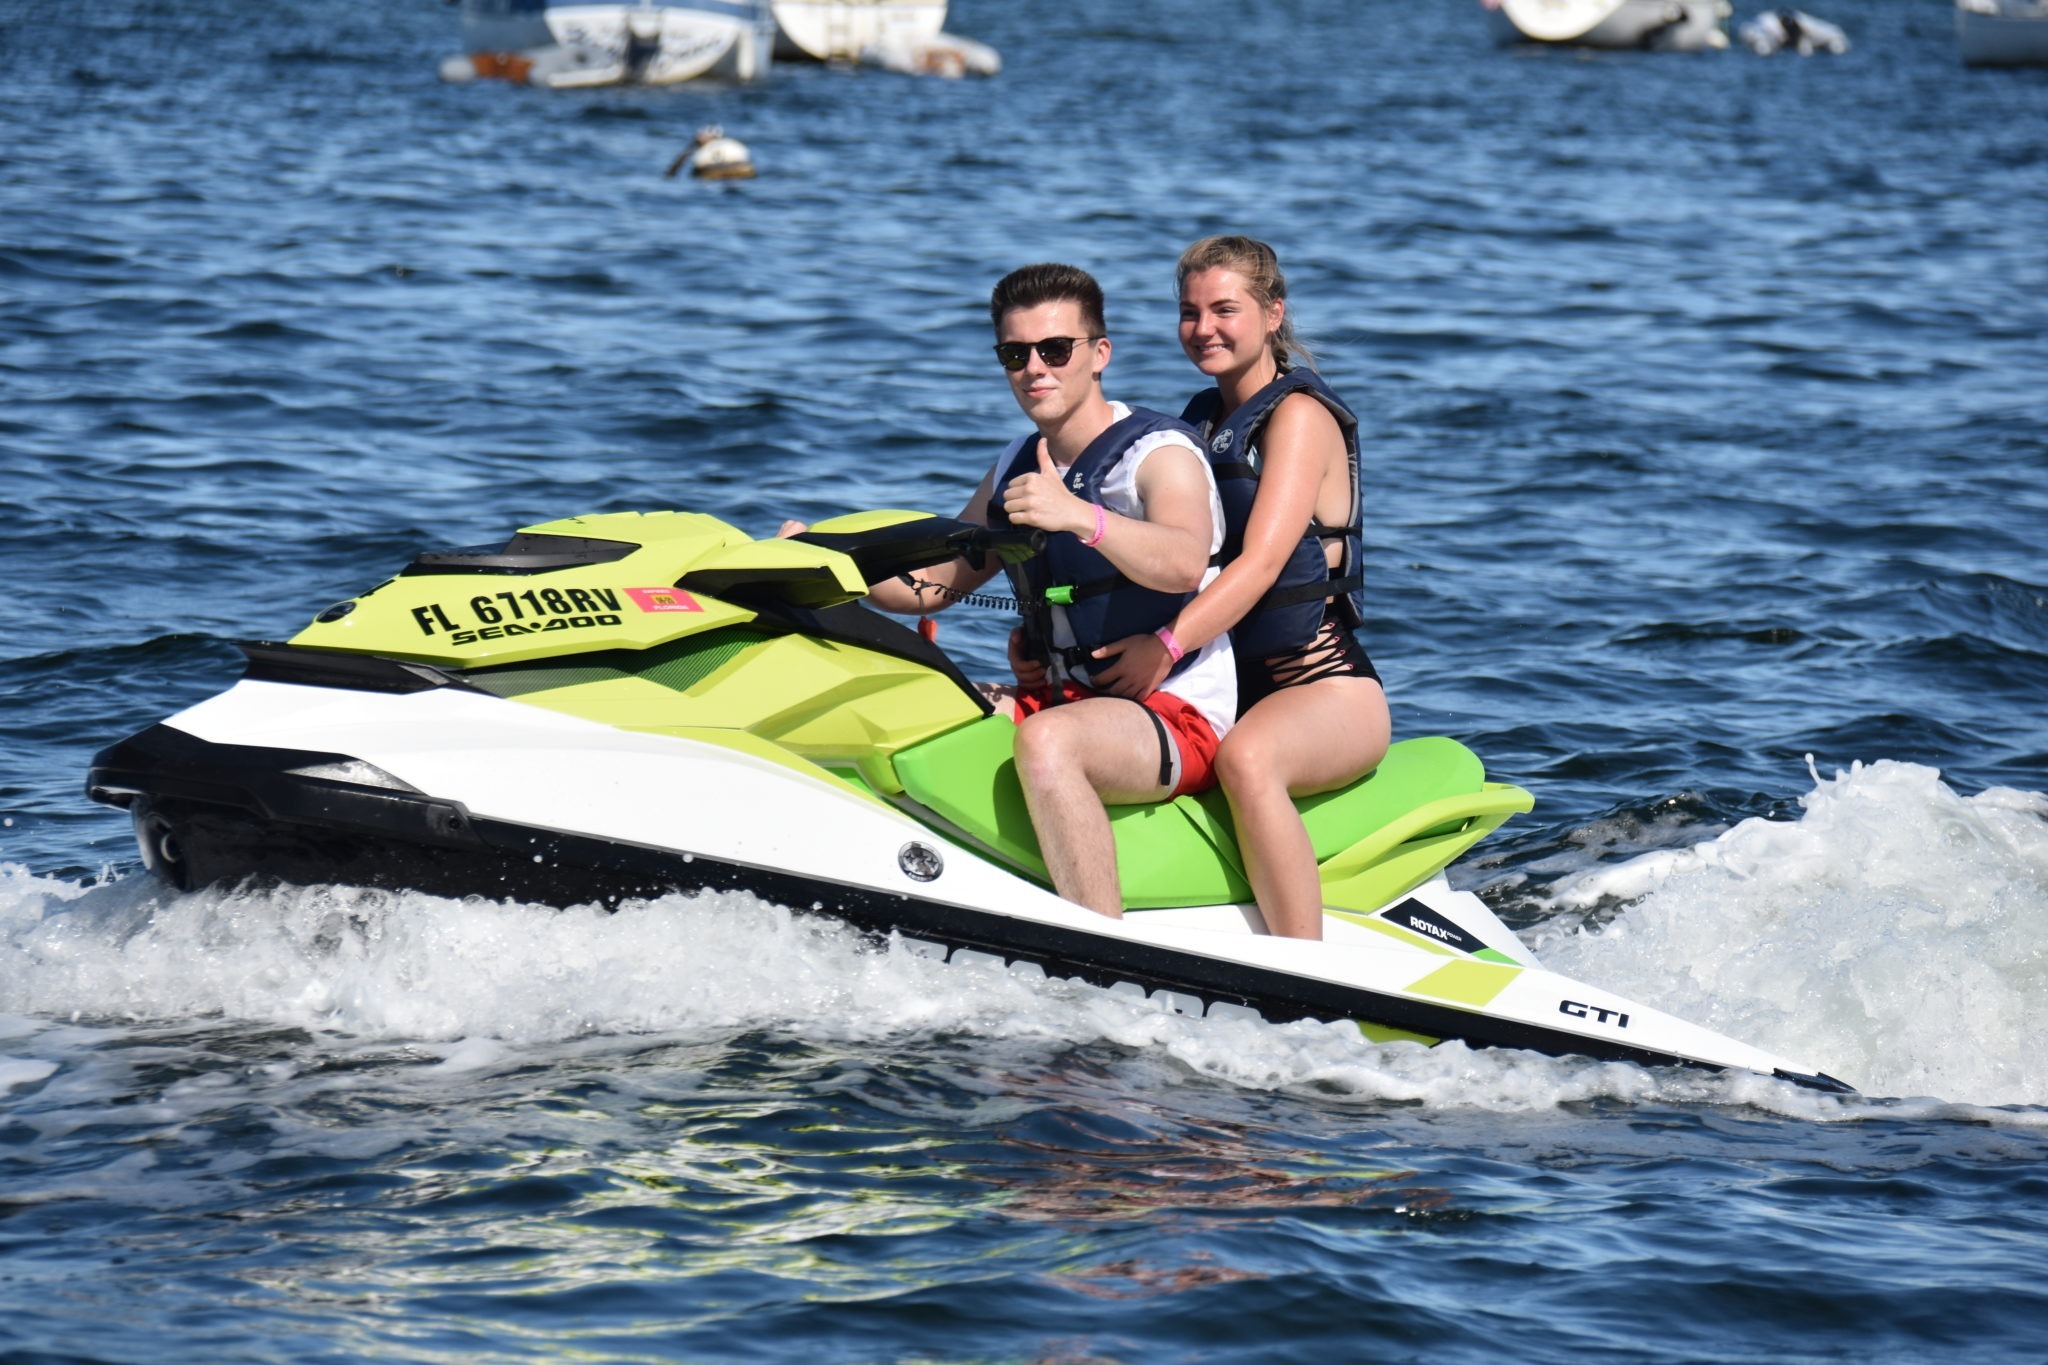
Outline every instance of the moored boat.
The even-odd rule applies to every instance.
[[[910,47],[939,38],[947,16],[948,0],[768,0],[776,29],[775,55],[788,59],[835,62],[858,62],[866,50]]]
[[[706,77],[749,82],[766,75],[773,57],[773,20],[764,0],[690,0],[686,3],[608,3],[552,5],[543,0],[463,0],[464,55],[442,63],[445,79],[496,78],[557,88],[634,84],[668,85]]]
[[[1956,0],[1956,28],[1959,54],[1964,64],[1975,66],[2017,65],[2048,65],[2048,0]]]
[[[1504,42],[1541,42],[1621,50],[1696,51],[1725,49],[1729,42],[1724,23],[1732,11],[1728,0],[1481,0],[1489,12],[1496,36]]]

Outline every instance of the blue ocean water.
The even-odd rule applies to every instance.
[[[956,83],[793,66],[754,88],[557,93],[436,81],[456,23],[441,3],[0,0],[0,572],[0,1355],[50,1359],[1244,1360],[2039,1359],[2048,1307],[2048,588],[2048,71],[1965,71],[1937,0],[1868,0],[1830,12],[1856,44],[1835,60],[1500,50],[1467,0],[1139,0],[1104,8],[954,4],[949,26],[1002,50],[999,79]],[[1188,1021],[1103,992],[866,951],[834,927],[746,898],[637,905],[612,917],[335,888],[174,896],[142,876],[126,821],[79,793],[92,751],[230,682],[239,638],[275,638],[429,546],[476,543],[569,512],[685,505],[753,529],[857,506],[956,507],[1019,420],[987,352],[985,291],[1010,266],[1049,257],[1089,266],[1110,290],[1114,395],[1171,407],[1197,384],[1172,340],[1174,255],[1212,230],[1274,240],[1326,375],[1366,414],[1375,653],[1404,734],[1454,734],[1540,802],[1456,870],[1559,968],[1767,1046],[1818,1059],[1865,1093],[1830,1099],[1761,1079],[1365,1042],[1342,1027]],[[747,140],[762,177],[716,186],[661,175],[704,122]],[[940,638],[980,674],[999,672],[1002,620],[955,611]]]

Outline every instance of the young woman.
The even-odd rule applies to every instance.
[[[1269,932],[1319,940],[1324,902],[1309,837],[1292,798],[1345,786],[1379,764],[1390,742],[1390,718],[1380,679],[1352,633],[1362,622],[1360,499],[1355,417],[1313,371],[1288,319],[1285,282],[1272,248],[1251,238],[1211,237],[1188,247],[1179,261],[1180,343],[1191,361],[1215,383],[1195,396],[1184,415],[1207,439],[1230,526],[1223,570],[1155,636],[1129,636],[1095,652],[1117,664],[1094,674],[1099,689],[1139,697],[1158,685],[1176,658],[1230,632],[1239,679],[1238,718],[1217,752],[1216,773],[1232,809],[1246,870]]]

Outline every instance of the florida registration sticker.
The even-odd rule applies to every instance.
[[[624,590],[628,598],[643,612],[699,612],[704,609],[690,594],[675,588],[661,587],[657,588],[628,588]]]

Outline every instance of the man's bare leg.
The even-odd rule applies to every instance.
[[[1095,697],[1056,706],[1026,718],[1019,727],[1016,743],[1017,768],[1042,853],[1058,895],[1112,918],[1121,918],[1123,908],[1113,837],[1106,806],[1163,800],[1170,790],[1158,782],[1161,755],[1158,731],[1146,709],[1128,700]]]

